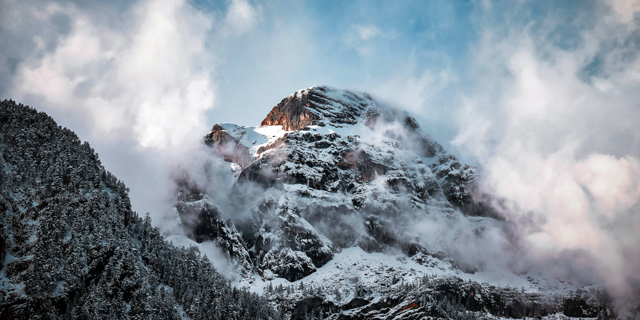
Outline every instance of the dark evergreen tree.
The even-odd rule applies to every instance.
[[[185,249],[177,248],[164,241],[157,229],[153,228],[149,217],[141,218],[131,209],[127,188],[102,166],[95,151],[86,142],[82,143],[74,133],[57,125],[48,115],[6,99],[0,103],[0,227],[0,274],[0,319],[180,319],[186,316],[192,319],[275,319],[281,315],[262,297],[247,291],[233,288],[195,248]]]

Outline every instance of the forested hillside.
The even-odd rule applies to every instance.
[[[186,249],[177,248],[165,242],[148,217],[142,218],[132,211],[127,188],[101,165],[97,155],[87,142],[82,143],[72,131],[60,127],[48,115],[6,99],[0,104],[0,231],[0,319],[169,319],[277,319],[277,312],[260,296],[234,288],[216,272],[209,261],[194,248]]]

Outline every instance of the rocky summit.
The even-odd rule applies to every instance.
[[[203,139],[215,157],[225,161],[229,185],[219,185],[210,192],[187,177],[180,184],[176,208],[184,227],[195,241],[212,241],[220,247],[241,275],[237,284],[266,294],[272,302],[281,306],[292,319],[303,319],[312,314],[333,319],[420,319],[424,317],[463,318],[471,314],[511,317],[540,316],[564,311],[567,316],[596,316],[605,303],[567,284],[560,284],[546,276],[514,275],[513,281],[519,289],[503,284],[495,285],[487,281],[481,265],[470,264],[457,258],[438,241],[425,241],[416,227],[424,221],[464,220],[479,235],[503,223],[475,191],[478,169],[460,161],[426,133],[412,116],[378,101],[367,93],[317,86],[295,92],[278,103],[258,126],[242,126],[226,123],[215,124]],[[216,197],[216,189],[230,189],[224,198]]]
[[[258,127],[244,127],[227,124],[215,124],[204,140],[221,158],[235,165],[237,178],[233,187],[242,191],[248,184],[261,187],[263,195],[258,201],[252,194],[253,206],[241,209],[250,211],[251,223],[241,227],[242,240],[234,238],[235,243],[242,241],[255,270],[266,279],[281,277],[293,281],[303,278],[328,262],[336,250],[358,246],[369,252],[378,252],[394,247],[412,255],[418,252],[428,253],[427,249],[402,234],[397,227],[411,222],[403,212],[407,209],[428,211],[433,207],[447,211],[470,201],[465,187],[474,180],[475,168],[460,163],[457,159],[421,130],[415,119],[405,113],[379,105],[367,94],[319,86],[296,92],[276,105]],[[224,223],[210,217],[215,204],[211,202],[199,206],[200,217],[192,228],[195,239],[216,238],[220,234],[208,225]],[[192,224],[192,207],[204,199],[181,201],[177,206],[186,224]],[[233,252],[240,264],[247,265],[246,256],[241,248]],[[359,225],[353,225],[353,219],[359,220]]]

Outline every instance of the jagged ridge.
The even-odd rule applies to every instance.
[[[251,210],[258,221],[253,230],[242,230],[253,263],[261,273],[268,270],[267,277],[282,276],[295,281],[313,272],[331,258],[333,251],[356,244],[368,250],[379,251],[389,247],[403,248],[412,254],[422,247],[388,229],[391,225],[410,222],[397,220],[401,203],[424,209],[433,205],[446,207],[448,203],[438,182],[419,156],[445,155],[443,148],[420,130],[415,119],[404,113],[378,106],[368,94],[340,90],[319,86],[296,92],[276,105],[262,123],[261,129],[216,124],[203,140],[226,160],[233,162],[236,154],[253,152],[253,160],[249,164],[235,163],[243,168],[238,174],[236,188],[241,189],[241,184],[256,183],[271,191]],[[267,127],[278,128],[276,133],[258,145],[245,138]],[[359,212],[366,233],[353,228],[343,219],[352,212]],[[372,141],[355,133],[373,133],[382,127],[382,141]],[[291,233],[291,224],[306,226],[307,231]],[[337,226],[348,232],[335,235],[327,230]],[[282,194],[279,190],[290,196],[284,201],[276,199]],[[322,201],[329,198],[333,199],[329,207]],[[292,250],[289,255],[281,253],[287,248]]]
[[[437,247],[424,247],[418,239],[403,234],[415,220],[427,215],[456,215],[457,208],[473,215],[496,217],[487,205],[475,201],[472,193],[477,171],[474,167],[464,164],[421,130],[416,120],[408,114],[380,104],[367,94],[319,86],[298,91],[277,104],[257,128],[218,123],[204,139],[208,144],[215,143],[213,136],[224,136],[230,145],[252,155],[252,161],[229,172],[235,176],[232,211],[220,215],[249,216],[249,221],[234,221],[250,256],[248,262],[261,279],[256,282],[250,275],[242,283],[260,286],[261,281],[311,283],[306,289],[286,287],[266,288],[272,299],[285,307],[292,319],[302,319],[311,314],[327,316],[331,319],[351,319],[382,318],[415,319],[426,317],[467,318],[501,316],[539,316],[561,311],[573,316],[594,316],[607,302],[588,295],[564,293],[554,297],[513,292],[508,288],[483,288],[482,298],[457,276],[478,270],[473,266],[460,266]],[[359,260],[343,264],[345,250],[352,253],[356,248],[372,255],[380,252],[386,255],[384,266],[397,258],[404,262],[409,256],[411,268],[375,270]],[[429,270],[447,270],[448,275],[415,287],[415,281]],[[495,219],[479,218],[474,221],[478,233]],[[213,149],[228,162],[235,149]],[[399,286],[388,281],[399,277],[412,285]],[[369,276],[372,280],[364,282],[350,270],[357,267],[356,274]],[[531,278],[531,287],[543,287],[539,280]],[[236,255],[236,264],[241,265],[244,258]],[[254,190],[247,196],[242,194],[245,189]]]

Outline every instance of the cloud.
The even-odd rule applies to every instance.
[[[396,106],[414,113],[418,113],[431,118],[436,118],[444,116],[438,112],[446,107],[439,101],[435,102],[439,97],[443,96],[444,91],[456,81],[456,77],[449,69],[442,69],[437,71],[425,70],[422,73],[415,75],[417,68],[415,64],[410,62],[406,67],[398,71],[376,87],[373,91],[376,95],[393,102]]]
[[[615,297],[623,304],[636,298],[638,293],[633,287],[640,279],[629,267],[640,265],[640,254],[632,252],[640,241],[640,236],[632,230],[640,224],[640,147],[640,131],[637,125],[640,121],[640,79],[637,75],[640,58],[631,48],[633,41],[640,33],[638,25],[618,18],[620,13],[616,3],[612,11],[600,8],[593,24],[578,33],[578,45],[572,48],[561,47],[551,40],[550,34],[561,20],[553,16],[541,23],[545,28],[534,28],[530,25],[507,25],[508,32],[501,32],[505,25],[485,23],[482,36],[473,49],[470,73],[475,83],[475,89],[463,97],[458,119],[460,131],[451,143],[479,158],[484,174],[482,182],[485,191],[504,201],[500,207],[504,215],[517,229],[522,246],[529,249],[529,263],[543,265],[552,261],[565,261],[564,271],[582,264],[586,267],[595,267]],[[561,259],[579,252],[584,260]],[[598,71],[591,68],[595,61],[599,62]],[[581,23],[579,16],[572,23]]]
[[[375,37],[381,34],[381,31],[374,25],[355,25],[354,27],[358,34],[361,40],[367,40]]]
[[[618,20],[623,23],[628,23],[632,21],[637,13],[640,12],[640,1],[636,0],[610,0],[607,1],[612,8],[615,13]]]
[[[216,86],[213,80],[213,58],[207,43],[215,20],[182,0],[142,0],[134,3],[114,2],[103,3],[43,2],[37,1],[2,2],[0,36],[11,39],[13,45],[0,50],[0,73],[10,73],[9,85],[2,94],[46,112],[60,124],[73,130],[99,152],[102,163],[129,187],[133,209],[141,213],[149,212],[155,225],[169,232],[175,222],[172,208],[175,189],[171,176],[177,165],[190,159],[207,157],[200,149],[202,136],[208,131],[207,114],[214,107]]]
[[[371,24],[367,25],[357,24],[353,24],[348,29],[344,36],[344,42],[346,46],[354,49],[362,56],[371,56],[375,51],[375,47],[381,39],[390,39],[394,38],[394,32],[384,32],[378,28],[378,26]]]
[[[240,35],[248,32],[255,27],[262,15],[261,8],[259,6],[255,8],[246,1],[244,0],[232,0],[227,12],[225,19],[225,25],[222,30],[222,33],[228,35]]]
[[[162,149],[179,147],[205,130],[205,112],[213,107],[214,87],[210,79],[210,70],[205,50],[205,37],[212,21],[180,0],[162,1],[150,0],[138,3],[131,9],[113,19],[133,19],[129,29],[121,30],[97,24],[93,16],[70,3],[64,4],[51,3],[42,10],[26,7],[37,19],[46,21],[57,15],[66,16],[71,22],[70,32],[60,38],[52,50],[48,51],[40,34],[33,35],[33,41],[38,45],[30,57],[18,65],[10,95],[21,101],[36,101],[39,108],[63,111],[86,122],[91,133],[95,138],[124,139],[130,136],[142,147]]]

